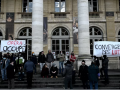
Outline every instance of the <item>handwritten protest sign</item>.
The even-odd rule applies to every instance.
[[[120,56],[120,42],[104,41],[97,41],[99,42],[94,42],[94,55],[99,57],[103,55],[107,55],[109,57],[116,57]]]
[[[8,53],[6,52],[12,53],[25,52],[26,42],[25,40],[1,40],[1,52],[5,52]]]

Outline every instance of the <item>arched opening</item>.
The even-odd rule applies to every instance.
[[[103,41],[103,33],[101,29],[97,27],[91,27],[89,28],[90,40],[90,54],[93,55],[93,49],[94,41]]]
[[[30,55],[31,57],[32,51],[32,28],[28,27],[24,27],[26,28],[22,28],[19,32],[18,35],[18,39],[21,40],[26,40],[26,48],[25,57],[27,60]]]
[[[66,28],[62,27],[58,27],[54,29],[52,33],[52,52],[55,52],[56,55],[59,54],[60,50],[61,51],[65,54],[67,53],[65,52],[69,52],[69,45],[70,47],[69,43],[70,45],[69,36],[69,32]]]

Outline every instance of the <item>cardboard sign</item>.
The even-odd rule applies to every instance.
[[[7,52],[12,53],[25,52],[26,42],[25,40],[1,40],[1,52],[2,52],[9,53]]]
[[[99,42],[94,42],[94,55],[98,57],[101,57],[103,55],[107,55],[109,57],[116,57],[120,56],[120,42],[104,41],[97,41]]]

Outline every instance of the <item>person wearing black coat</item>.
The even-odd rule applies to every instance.
[[[44,54],[44,51],[43,51],[39,53],[38,60],[38,65],[40,65],[40,72],[41,72],[46,60],[46,58]]]
[[[65,63],[65,68],[63,72],[63,76],[65,76],[65,89],[69,88],[68,87],[68,84],[70,84],[70,89],[73,89],[72,85],[72,81],[73,69],[72,63],[68,60],[66,64]]]
[[[94,58],[93,58],[95,62],[98,67],[98,69],[100,65],[98,57],[94,56]]]
[[[7,68],[7,72],[8,84],[8,89],[14,89],[14,76],[15,74],[14,69],[15,71],[14,66],[14,62],[12,60],[10,64]]]
[[[48,70],[47,64],[44,64],[43,68],[42,69],[41,75],[43,78],[46,77],[48,78],[49,72],[49,68]]]
[[[101,72],[102,77],[103,75],[102,71],[104,71],[105,80],[105,84],[109,84],[108,71],[108,63],[109,61],[106,55],[104,55],[102,61],[102,69],[100,70]]]
[[[83,60],[82,59],[82,64],[79,68],[79,74],[78,75],[82,81],[83,85],[84,90],[85,89],[88,89],[88,67],[89,66],[85,65],[85,61]]]
[[[31,61],[34,63],[35,67],[35,75],[37,72],[36,71],[37,59],[36,55],[35,55],[33,51],[32,54]]]
[[[58,69],[56,65],[54,64],[53,64],[50,70],[51,78],[56,77],[57,78],[58,73]]]

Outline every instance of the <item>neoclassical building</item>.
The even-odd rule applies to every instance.
[[[37,55],[42,49],[46,53],[50,50],[55,53],[56,56],[59,52],[59,51],[63,51],[64,54],[74,51],[76,57],[80,55],[93,55],[93,47],[94,41],[120,41],[120,0],[0,0],[0,40],[9,39],[9,35],[12,35],[13,38],[19,40],[26,40],[27,45],[26,46],[26,55],[27,57],[31,55],[31,52],[35,52]],[[119,57],[114,57],[116,58],[108,58],[110,59],[109,64],[109,68],[112,69],[116,69],[120,68],[120,61]]]

